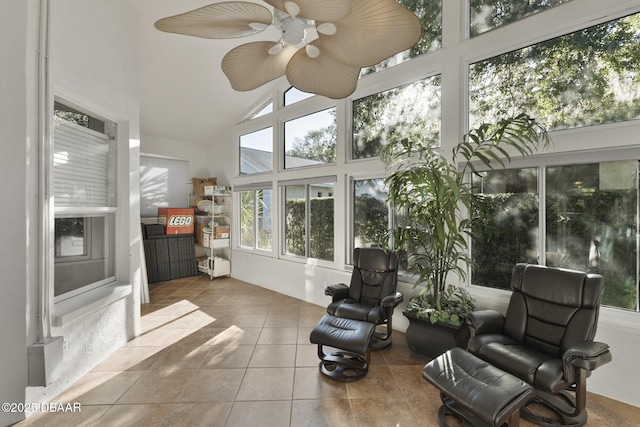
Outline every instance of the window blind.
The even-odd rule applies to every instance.
[[[55,203],[55,207],[108,207],[108,164],[109,148],[107,136],[54,116],[54,135],[53,176]]]

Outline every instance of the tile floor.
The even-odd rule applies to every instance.
[[[373,352],[370,370],[366,378],[352,383],[339,383],[324,377],[318,372],[316,346],[309,343],[309,332],[324,313],[323,308],[246,283],[226,278],[211,280],[203,275],[151,285],[151,303],[142,307],[142,334],[117,351],[52,401],[81,403],[81,413],[49,413],[32,416],[17,426],[224,426],[228,427],[325,426],[331,427],[348,426],[436,426],[439,397],[435,389],[422,379],[421,370],[426,361],[411,356],[402,333],[394,333],[394,343],[390,348]],[[588,401],[589,419],[587,426],[623,427],[640,425],[640,409],[591,394]],[[524,420],[521,425],[532,426]]]

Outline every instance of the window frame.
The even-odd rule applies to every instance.
[[[384,181],[386,175],[382,174],[353,174],[348,177],[348,191],[347,196],[348,210],[347,208],[348,216],[347,231],[349,238],[347,244],[346,260],[345,261],[347,265],[352,265],[353,252],[356,247],[355,244],[355,233],[356,229],[355,224],[355,218],[356,214],[355,205],[356,201],[355,186],[356,181],[366,181],[379,179]],[[387,230],[393,230],[395,219],[394,211],[391,205],[385,199],[385,205],[387,209]],[[390,234],[387,244],[390,249],[394,248],[393,234]]]
[[[54,109],[63,108],[88,116],[90,124],[84,127],[92,131],[107,136],[107,141],[111,147],[108,155],[110,164],[105,172],[108,188],[111,194],[107,195],[107,206],[56,206],[54,197],[46,214],[49,231],[48,246],[47,254],[51,272],[48,278],[52,299],[54,306],[61,306],[73,302],[75,298],[98,290],[108,285],[119,285],[120,268],[120,237],[118,232],[121,223],[120,212],[120,186],[119,182],[120,164],[119,123],[71,102],[56,96]],[[104,217],[103,243],[106,252],[105,261],[113,273],[101,279],[84,285],[55,296],[55,265],[68,266],[74,262],[92,261],[91,245],[96,243],[94,234],[95,226],[93,218]],[[90,218],[89,224],[85,224],[85,231],[88,231],[88,237],[85,241],[88,245],[87,254],[80,257],[56,257],[55,218],[79,217]],[[55,141],[53,129],[49,141],[49,153],[48,166],[44,172],[47,176],[50,188],[50,194],[54,194],[54,163]],[[91,125],[92,121],[104,122],[105,126],[104,132],[93,130]],[[53,110],[50,117],[54,117]],[[53,127],[53,118],[50,125]]]
[[[235,249],[245,252],[250,252],[265,255],[271,255],[274,251],[274,236],[276,229],[274,226],[274,216],[275,216],[273,195],[274,195],[273,187],[271,183],[255,183],[257,184],[235,186],[233,191],[237,194],[236,212],[235,221],[238,225],[237,228],[238,232],[232,234],[236,237],[234,245]],[[258,233],[258,212],[257,205],[259,191],[271,191],[271,204],[270,208],[271,216],[271,249],[265,249],[258,246],[259,242]],[[242,192],[251,192],[253,204],[252,214],[253,220],[253,246],[242,245],[242,237],[241,233],[242,225],[241,221],[242,215]]]
[[[326,162],[322,163],[319,160],[317,164],[313,164],[296,166],[287,166],[287,158],[289,157],[287,154],[288,149],[293,147],[287,147],[287,124],[300,120],[307,119],[317,114],[325,113],[330,114],[330,110],[333,110],[336,117],[336,123],[337,121],[337,106],[330,106],[326,108],[317,110],[282,121],[282,148],[281,152],[282,170],[288,171],[302,169],[324,167],[336,165],[338,145],[337,142],[337,122],[336,125],[336,131],[335,135],[336,143],[334,147],[334,156],[336,159],[332,162]],[[318,129],[311,129],[311,131]],[[291,158],[297,158],[296,156]]]
[[[506,169],[538,168],[538,195],[539,199],[538,212],[538,232],[537,241],[539,257],[537,262],[542,265],[547,265],[546,255],[547,249],[546,200],[547,193],[546,184],[546,172],[549,167],[583,165],[597,163],[612,162],[636,159],[640,162],[640,147],[629,147],[584,150],[580,152],[565,152],[545,154],[538,154],[524,158],[514,157]],[[640,239],[636,239],[636,287],[636,309],[628,309],[621,307],[607,305],[603,307],[619,311],[636,313],[640,312]],[[469,285],[477,289],[490,289],[494,291],[497,289],[471,283]],[[477,171],[485,171],[488,169],[477,163]],[[640,228],[640,210],[635,224]],[[471,267],[468,265],[467,277],[471,278]],[[469,251],[473,251],[473,246],[469,243]],[[509,292],[507,289],[502,291]]]
[[[280,210],[279,221],[280,225],[279,242],[279,258],[287,260],[301,262],[312,262],[316,264],[331,267],[335,266],[337,261],[336,257],[339,252],[336,247],[335,242],[336,220],[335,214],[337,182],[337,175],[326,176],[300,179],[298,180],[286,180],[278,182],[278,190],[280,202]],[[311,216],[310,205],[312,198],[310,194],[310,187],[315,184],[325,184],[327,183],[333,183],[334,189],[332,197],[334,201],[333,205],[334,217],[333,226],[334,238],[332,239],[333,253],[333,261],[317,258],[310,257],[310,220]],[[286,252],[286,233],[287,229],[286,220],[286,188],[291,186],[303,186],[305,195],[305,234],[304,239],[305,243],[305,256],[292,254]]]
[[[239,134],[237,139],[238,143],[238,161],[237,165],[238,169],[238,174],[241,176],[252,176],[272,173],[275,169],[274,163],[277,151],[275,147],[278,145],[273,142],[277,139],[274,134],[275,128],[272,124],[266,123],[268,124],[262,124],[256,128]],[[254,172],[252,173],[242,171],[243,153],[242,138],[248,135],[270,130],[271,136],[271,157],[270,168],[267,170]]]
[[[367,98],[397,90],[402,90],[410,88],[412,86],[431,79],[439,79],[439,114],[440,120],[438,124],[439,129],[437,147],[441,149],[442,145],[443,121],[444,109],[442,93],[443,93],[443,69],[438,68],[429,72],[425,72],[422,76],[391,82],[377,90],[366,93],[349,99],[348,122],[348,132],[347,157],[351,163],[359,162],[363,162],[371,160],[378,160],[380,157],[380,151],[386,144],[382,144],[376,155],[361,157],[356,157],[354,148],[356,132],[354,108],[354,104]]]

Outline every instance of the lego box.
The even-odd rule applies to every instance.
[[[169,235],[176,234],[194,234],[194,208],[158,208],[158,222],[165,226],[165,234]]]

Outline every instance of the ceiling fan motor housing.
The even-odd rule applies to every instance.
[[[291,45],[296,46],[303,42],[306,36],[306,24],[301,19],[288,16],[281,21],[282,35],[283,39],[286,43]]]

